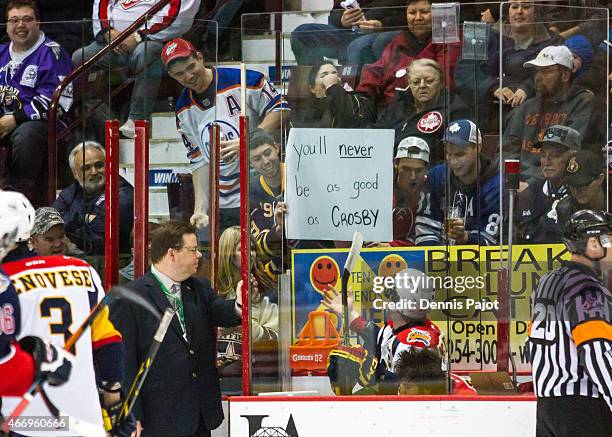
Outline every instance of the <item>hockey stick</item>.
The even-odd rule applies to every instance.
[[[348,283],[351,273],[354,268],[360,253],[363,243],[363,236],[360,232],[355,231],[353,238],[351,247],[346,260],[342,274],[341,289],[342,295],[343,317],[343,323],[344,327],[343,338],[345,344],[349,346],[349,322],[348,299]]]
[[[167,308],[164,313],[160,321],[154,336],[153,341],[138,371],[122,405],[121,409],[115,423],[120,424],[129,414],[138,396],[147,375],[165,336],[175,312],[172,308]]]
[[[86,330],[92,325],[95,320],[110,303],[112,300],[124,298],[140,305],[159,318],[159,313],[152,305],[133,291],[124,287],[116,286],[111,288],[101,301],[97,304],[75,332],[64,345],[64,350],[71,351]],[[18,404],[2,424],[0,428],[2,431],[8,433],[9,429],[9,423],[13,422],[15,418],[20,417],[45,382],[41,377],[35,379],[31,386],[27,390]]]

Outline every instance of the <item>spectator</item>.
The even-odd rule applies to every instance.
[[[71,152],[69,156],[69,164],[73,175],[76,181],[62,191],[52,205],[61,215],[65,223],[65,229],[69,239],[88,255],[104,255],[105,227],[105,162],[106,156],[104,148],[98,143],[91,141],[86,141],[77,145]],[[123,178],[119,176],[119,194],[120,252],[130,253],[129,234],[133,224],[133,187]]]
[[[134,278],[135,264],[134,233],[134,229],[132,229],[129,236],[130,240],[131,253],[132,257],[129,263],[124,267],[119,270],[119,275],[124,279],[131,282]],[[151,237],[153,233],[160,225],[154,222],[148,222],[148,233],[147,237],[148,241],[148,245],[150,245]],[[150,265],[150,260],[148,260],[148,265]]]
[[[250,149],[249,160],[251,167],[257,172],[257,176],[250,179],[249,196],[251,215],[251,228],[253,236],[257,243],[257,250],[258,256],[265,265],[264,269],[270,277],[276,279],[277,274],[282,273],[282,229],[281,224],[276,222],[274,212],[277,204],[283,200],[284,190],[283,179],[284,167],[280,159],[280,151],[272,136],[264,130],[256,129],[252,135],[249,144]]]
[[[583,149],[594,149],[599,147],[603,129],[601,113],[603,109],[592,92],[578,85],[572,85],[573,57],[570,50],[563,46],[550,46],[543,49],[535,59],[524,64],[526,68],[534,68],[535,87],[537,92],[536,96],[529,99],[509,114],[503,138],[504,147],[510,157],[520,154],[521,164],[521,180],[530,185],[543,176],[539,168],[539,158],[532,145],[542,140],[548,127],[557,124],[574,128],[579,132]]]
[[[403,395],[444,395],[448,394],[463,395],[477,395],[476,391],[471,385],[468,378],[463,378],[451,372],[446,372],[443,368],[443,360],[439,350],[426,348],[412,348],[401,353],[396,366],[396,372],[400,381],[399,386],[398,394]],[[451,392],[448,391],[448,382],[449,376],[451,383]]]
[[[564,45],[570,49],[573,57],[573,66],[572,70],[575,78],[578,78],[589,66],[595,55],[593,47],[589,40],[584,35],[576,35],[569,38],[565,41]]]
[[[533,146],[540,149],[540,161],[543,180],[530,185],[528,189],[519,193],[517,222],[518,230],[518,240],[525,244],[559,243],[561,240],[563,223],[558,223],[556,209],[559,203],[567,194],[567,189],[563,182],[567,165],[571,154],[581,149],[579,133],[575,129],[558,125],[553,125],[547,129],[542,142],[537,143]]]
[[[567,164],[564,180],[570,194],[559,202],[556,207],[558,223],[564,225],[575,212],[586,209],[599,210],[605,210],[607,202],[605,188],[606,177],[603,157],[591,151],[582,150],[572,156]]]
[[[451,92],[444,92],[443,75],[441,67],[436,61],[429,59],[417,59],[412,62],[408,68],[409,89],[397,91],[395,97],[380,116],[376,124],[376,128],[393,128],[395,132],[395,140],[396,144],[404,138],[414,136],[424,139],[428,144],[431,151],[430,161],[435,164],[443,160],[444,152],[441,142],[445,125],[449,122],[443,118],[447,116],[452,120],[460,119],[469,115],[470,110],[460,97]]]
[[[435,292],[429,277],[419,270],[407,268],[396,274],[397,279],[394,286],[382,292],[385,302],[401,302],[397,309],[386,309],[385,314],[387,319],[385,324],[382,328],[371,322],[366,322],[353,308],[353,299],[351,295],[348,300],[350,329],[358,333],[363,341],[364,347],[370,355],[380,357],[374,378],[371,382],[374,392],[389,394],[396,394],[398,390],[397,367],[398,361],[402,352],[415,348],[428,348],[445,350],[442,333],[438,327],[426,317],[432,303],[435,299]],[[324,294],[323,304],[335,313],[341,316],[343,310],[341,295],[331,286]],[[328,370],[331,380],[334,372]]]
[[[164,311],[171,306],[176,312],[155,360],[151,365],[140,394],[136,400],[133,411],[143,430],[143,436],[210,436],[210,431],[218,427],[223,421],[220,387],[215,362],[216,326],[238,326],[241,322],[241,280],[237,285],[236,300],[224,300],[212,289],[208,281],[193,277],[197,270],[202,255],[199,251],[195,228],[185,223],[170,220],[154,232],[151,240],[150,255],[152,265],[149,272],[126,285],[142,298]],[[133,381],[148,350],[152,335],[156,330],[158,321],[146,309],[127,300],[111,307],[111,319],[122,333],[126,350],[126,380]]]
[[[407,0],[406,16],[408,28],[392,40],[385,48],[381,56],[375,63],[364,66],[357,91],[368,94],[378,104],[388,104],[394,96],[397,88],[405,89],[407,85],[406,69],[413,60],[423,58],[436,60],[450,74],[444,81],[450,89],[454,89],[453,74],[455,63],[460,51],[460,44],[432,44],[432,31],[431,0]]]
[[[254,249],[251,253],[251,265],[254,277],[256,280],[251,288],[251,309],[250,338],[252,342],[252,353],[259,348],[257,343],[278,341],[279,323],[279,313],[278,304],[272,303],[269,296],[259,292],[270,291],[269,286],[276,288],[276,284],[263,277],[265,284],[261,281],[262,277],[261,271],[258,267]],[[240,280],[241,269],[240,226],[232,226],[224,231],[219,240],[219,273],[218,280],[219,296],[224,299],[236,299],[236,286]],[[224,387],[231,387],[239,392],[242,372],[242,328],[238,327],[219,328],[217,342],[217,366],[220,376],[224,378]],[[263,369],[259,366],[253,369],[253,376],[260,374]]]
[[[509,3],[508,14],[508,24],[503,25],[501,48],[499,31],[491,29],[488,35],[486,60],[459,59],[455,71],[455,78],[458,91],[466,102],[477,102],[479,118],[486,127],[497,128],[496,120],[499,110],[496,101],[500,100],[509,107],[516,107],[535,94],[532,76],[523,67],[524,63],[531,59],[546,46],[562,44],[563,40],[559,35],[551,32],[537,19],[536,7],[532,1],[515,1]],[[503,66],[503,88],[500,88],[500,56]],[[498,5],[494,5],[494,10],[499,11]]]
[[[308,77],[308,83],[310,95],[304,102],[292,108],[292,116],[291,123],[292,127],[351,128],[362,128],[373,120],[375,116],[375,110],[369,101],[365,101],[356,94],[348,84],[343,84],[337,69],[332,63],[324,63],[313,65]]]
[[[90,42],[92,38],[91,33],[92,27],[90,17],[94,0],[83,0],[79,1],[69,0],[35,0],[40,12],[40,25],[45,34],[52,40],[56,42],[69,53],[73,53],[77,49]],[[0,10],[4,10],[11,0],[0,0]],[[2,42],[6,42],[7,36],[3,34],[0,38]],[[4,26],[5,17],[0,17],[0,21]],[[0,30],[0,34],[6,31],[3,27]]]
[[[148,119],[156,99],[162,72],[159,60],[162,47],[165,42],[182,35],[190,29],[200,6],[200,0],[173,0],[115,48],[113,53],[98,62],[98,68],[106,68],[110,65],[128,66],[136,73],[127,121],[120,127],[120,131],[126,138],[134,138],[135,132],[134,119]],[[91,58],[131,25],[137,19],[148,11],[157,1],[136,2],[132,0],[121,0],[113,1],[95,0],[93,8],[93,25],[95,41],[82,49],[73,52],[73,63],[79,65]]]
[[[425,188],[425,197],[419,208],[416,223],[416,245],[464,244],[485,245],[494,245],[499,243],[501,220],[499,204],[500,188],[500,180],[497,166],[487,157],[481,154],[482,138],[479,130],[473,122],[463,119],[451,123],[447,129],[444,136],[446,155],[446,162],[433,167],[428,173]],[[451,207],[457,209],[457,215],[446,214]]]
[[[576,35],[567,39],[564,44],[572,52],[573,60],[574,86],[581,86],[586,88],[593,92],[598,99],[605,101],[607,90],[607,82],[605,78],[607,58],[604,51],[600,50],[596,52],[590,41],[583,35]]]
[[[8,168],[9,183],[32,199],[38,199],[40,188],[36,189],[36,179],[46,166],[48,124],[46,120],[50,102],[53,93],[61,78],[69,74],[73,67],[69,57],[59,45],[45,36],[39,27],[39,12],[33,0],[11,0],[6,8],[7,32],[11,42],[0,46],[0,85],[2,92],[0,123],[0,144],[11,149],[12,156]],[[60,100],[60,111],[68,111],[72,104],[72,91],[68,88]]]
[[[220,233],[227,227],[239,224],[239,198],[240,194],[239,177],[239,117],[241,112],[240,103],[240,70],[232,68],[206,67],[201,53],[188,41],[179,38],[168,42],[162,51],[162,59],[169,75],[185,87],[182,91],[176,106],[177,124],[187,150],[187,156],[191,164],[195,198],[194,212],[190,220],[198,228],[207,226],[209,221],[208,211],[209,207],[209,165],[210,157],[209,128],[213,122],[220,122],[222,137],[219,160],[220,164],[219,221]],[[280,110],[286,107],[283,98],[261,73],[248,70],[246,76],[247,84],[247,107],[245,111],[253,125],[268,130],[280,128],[281,116]],[[215,103],[223,102],[222,106]]]
[[[429,147],[423,139],[416,137],[407,137],[399,143],[395,159],[395,167],[396,179],[394,195],[393,222],[393,241],[386,243],[370,243],[368,247],[393,247],[410,246],[414,244],[415,231],[414,227],[418,204],[424,200],[423,186],[425,182],[425,176],[429,168],[430,160],[430,154]]]
[[[399,10],[403,10],[404,1],[398,0],[363,0],[359,3],[355,1],[356,8],[345,9],[340,5],[340,1],[336,0],[328,20],[329,24],[308,23],[298,26],[291,34],[291,47],[298,64],[314,65],[323,62],[325,58],[334,59],[347,64],[357,64],[368,63],[376,61],[387,43],[396,36],[397,31],[380,32],[381,30],[407,26],[406,22]],[[389,8],[395,6],[399,8],[393,9]]]
[[[54,208],[48,207],[43,207],[36,210],[34,222],[31,232],[30,243],[36,255],[41,256],[62,255],[67,254],[66,236],[64,228],[64,222],[60,214]]]

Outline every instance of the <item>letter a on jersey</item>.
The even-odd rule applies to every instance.
[[[227,107],[227,111],[229,115],[229,116],[233,116],[237,113],[239,115],[241,110],[240,106],[236,100],[233,95],[228,95],[226,98]]]

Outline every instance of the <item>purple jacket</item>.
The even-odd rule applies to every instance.
[[[0,45],[0,114],[12,113],[15,117],[18,124],[28,121],[47,120],[49,107],[54,90],[61,80],[73,70],[73,65],[70,57],[58,44],[47,38],[41,31],[41,36],[34,46],[29,50],[26,56],[20,64],[13,65],[10,48],[12,43]],[[68,86],[60,99],[60,109],[66,113],[72,105],[72,86]]]

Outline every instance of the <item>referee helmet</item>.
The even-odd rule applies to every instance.
[[[612,233],[612,215],[607,212],[598,210],[581,210],[572,214],[565,227],[563,237],[563,241],[571,253],[584,255],[586,251],[586,244],[589,238],[597,236],[603,248],[612,247],[612,242],[608,236]]]

